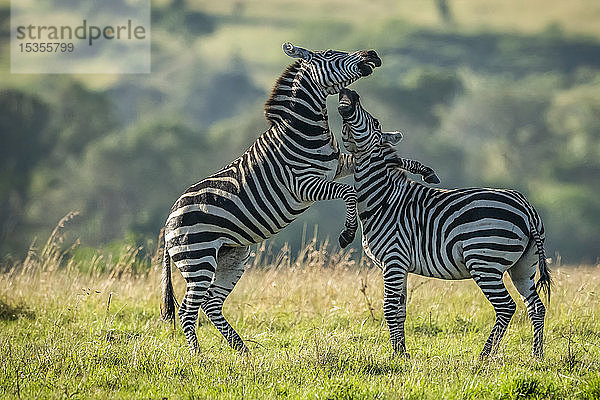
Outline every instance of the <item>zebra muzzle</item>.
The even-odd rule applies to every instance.
[[[358,95],[354,91],[344,88],[340,90],[338,100],[338,111],[343,118],[349,118],[358,99]]]
[[[363,59],[358,65],[359,70],[362,76],[365,77],[371,74],[375,68],[381,66],[382,62],[380,58],[374,50],[370,50],[363,53]]]
[[[350,104],[341,104],[339,105],[338,106],[338,111],[342,117],[346,118],[350,116],[352,112],[352,105]]]

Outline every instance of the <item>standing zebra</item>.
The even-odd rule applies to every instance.
[[[550,297],[550,272],[547,267],[544,252],[544,229],[538,214],[521,193],[511,190],[477,188],[446,190],[427,187],[410,179],[399,169],[411,164],[414,171],[419,169],[416,162],[399,159],[394,149],[388,142],[396,135],[396,142],[402,138],[400,133],[382,133],[379,122],[363,109],[356,92],[346,89],[340,91],[338,110],[343,119],[342,138],[345,146],[355,157],[355,188],[357,193],[358,209],[363,231],[363,246],[368,256],[383,270],[384,286],[384,316],[387,322],[394,351],[403,353],[405,349],[404,325],[406,314],[406,288],[407,272],[443,279],[474,279],[494,308],[496,315],[495,323],[480,356],[487,356],[496,349],[517,307],[503,284],[503,274],[507,270],[526,305],[533,328],[533,356],[543,357],[543,330],[545,309],[536,289],[541,287]],[[434,183],[440,182],[429,168],[421,166],[426,181]],[[538,264],[540,277],[535,285],[536,264]]]
[[[287,68],[277,81],[265,106],[265,115],[270,126],[243,155],[219,171],[188,188],[174,204],[166,221],[164,261],[162,275],[163,306],[162,317],[167,320],[175,318],[175,299],[171,280],[170,261],[174,262],[187,282],[186,292],[178,311],[182,327],[190,349],[195,352],[198,348],[195,325],[200,307],[232,348],[245,352],[247,347],[222,314],[223,303],[243,273],[245,263],[249,256],[249,246],[269,238],[289,224],[316,201],[343,198],[346,204],[345,230],[340,234],[340,245],[345,246],[353,240],[358,225],[356,213],[356,196],[353,187],[332,180],[352,173],[352,162],[349,156],[340,154],[338,144],[329,130],[325,98],[362,77],[370,75],[374,68],[381,65],[381,60],[374,50],[349,53],[330,50],[316,53],[285,42],[283,49],[288,56],[299,59]]]

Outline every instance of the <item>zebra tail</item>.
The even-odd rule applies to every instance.
[[[170,257],[165,246],[164,252],[162,274],[161,278],[162,294],[163,301],[161,307],[161,318],[166,321],[174,320],[175,316],[175,310],[177,303],[175,297],[171,278],[170,261]]]
[[[541,291],[545,293],[546,299],[549,304],[550,298],[552,281],[549,268],[547,264],[546,259],[544,247],[544,242],[532,218],[530,216],[530,225],[531,233],[535,242],[537,250],[536,251],[536,255],[537,253],[539,258],[538,267],[539,275],[539,279],[536,283],[536,291],[540,292]]]

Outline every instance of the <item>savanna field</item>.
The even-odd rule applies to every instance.
[[[11,0],[0,2],[0,128],[0,399],[520,399],[600,399],[600,224],[600,2],[596,0],[431,0],[427,1],[287,0],[151,0],[152,74],[11,74]],[[225,303],[224,314],[251,349],[249,356],[236,353],[201,312],[199,322],[200,355],[190,356],[181,325],[160,321],[162,250],[155,239],[175,198],[188,186],[214,172],[243,153],[266,128],[263,107],[278,76],[293,61],[280,50],[285,41],[311,49],[376,49],[384,64],[374,74],[351,85],[387,129],[406,132],[398,153],[433,166],[446,188],[476,186],[514,188],[525,194],[543,217],[546,230],[546,254],[552,257],[552,294],[545,321],[545,359],[531,358],[532,331],[525,307],[507,276],[506,284],[518,307],[496,355],[482,361],[478,357],[494,321],[494,310],[473,281],[447,281],[409,276],[405,343],[410,357],[393,355],[384,318],[382,273],[362,256],[358,234],[352,249],[342,251],[325,238],[336,238],[343,221],[343,202],[318,202],[298,220],[268,242],[255,246],[246,271]],[[97,2],[55,0],[63,19],[77,21]],[[328,102],[331,130],[339,138],[341,128],[335,96]],[[181,301],[186,285],[176,268],[171,268],[176,296]],[[313,239],[306,239],[306,227],[318,226]],[[52,232],[57,220],[74,209],[80,217],[68,214]]]
[[[270,249],[257,248],[245,274],[225,304],[224,312],[252,350],[250,355],[241,355],[230,349],[216,330],[201,313],[198,335],[202,354],[191,357],[180,327],[160,321],[160,252],[140,258],[141,248],[130,247],[111,254],[77,252],[75,246],[65,251],[59,228],[45,245],[33,246],[27,258],[0,274],[0,397],[5,398],[99,398],[202,399],[207,398],[424,399],[595,399],[600,398],[600,266],[581,267],[554,266],[552,296],[546,319],[546,358],[542,361],[530,357],[532,333],[523,303],[517,300],[518,308],[496,356],[480,361],[478,355],[493,323],[493,309],[473,281],[444,281],[410,276],[406,329],[409,358],[392,355],[382,311],[383,291],[381,273],[351,252],[332,252],[327,243],[308,242],[294,258],[285,250],[267,262],[263,256]],[[180,299],[184,290],[183,278],[174,270],[175,291]],[[512,296],[518,299],[514,286],[508,284]]]

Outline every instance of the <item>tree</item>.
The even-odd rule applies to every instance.
[[[87,244],[99,245],[124,236],[130,232],[140,233],[154,238],[162,226],[172,204],[185,188],[211,172],[209,168],[216,163],[216,155],[202,132],[196,132],[178,123],[160,121],[137,125],[127,130],[117,130],[96,140],[87,146],[81,160],[71,160],[60,172],[58,181],[43,196],[39,196],[31,203],[30,212],[31,218],[40,226],[51,226],[53,221],[70,211],[80,211],[81,215],[74,230]]]
[[[29,194],[29,186],[32,173],[36,167],[47,155],[52,148],[52,135],[48,128],[49,112],[48,106],[36,96],[17,90],[2,90],[0,94],[0,156],[0,241],[2,245],[2,251],[7,251],[15,241],[15,229],[22,221],[24,210]]]

